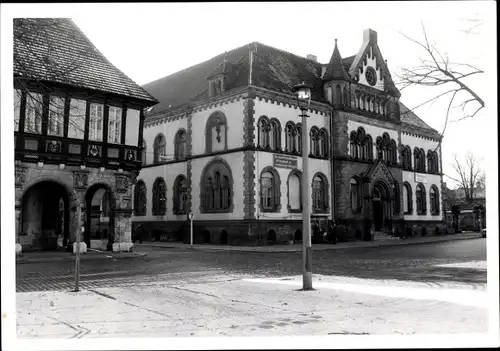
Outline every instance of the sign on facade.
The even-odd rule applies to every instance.
[[[415,173],[415,182],[420,182],[426,184],[427,182],[425,175],[419,174],[420,173]]]
[[[274,165],[275,167],[290,168],[292,169],[297,168],[297,159],[295,156],[276,154],[274,154],[273,157]]]

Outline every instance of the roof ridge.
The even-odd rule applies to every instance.
[[[121,75],[130,82],[137,86],[137,88],[138,88],[144,91],[147,95],[151,97],[152,99],[157,100],[156,98],[155,98],[140,85],[138,84],[133,80],[126,74],[107,59],[107,57],[103,54],[101,52],[92,42],[78,26],[73,20],[72,18],[67,18],[69,21],[77,31],[81,34],[83,39],[86,40],[89,45],[93,48],[94,52],[101,56],[102,59],[109,65],[113,68]]]
[[[313,60],[306,57],[295,54],[282,49],[280,49],[270,45],[258,42],[254,42],[250,44],[252,44],[255,43],[259,45],[273,49],[277,51],[291,55],[300,59],[306,60],[313,63],[320,65],[326,65],[328,64],[323,64],[318,61]]]
[[[210,58],[203,61],[194,65],[187,67],[175,72],[160,78],[154,80],[149,82],[142,85],[143,86],[159,81],[166,78],[176,76],[174,75],[180,74],[186,71],[191,69],[205,64],[221,55],[228,54],[233,52],[246,46],[249,46],[255,42],[252,42],[247,44],[239,46],[230,50],[227,50]],[[222,61],[213,69],[215,70],[222,62]],[[240,59],[238,61],[242,59],[240,57]]]

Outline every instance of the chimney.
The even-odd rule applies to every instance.
[[[363,42],[366,43],[371,42],[372,44],[376,44],[377,42],[377,32],[371,29],[365,29],[363,33]]]
[[[317,57],[316,55],[308,54],[306,57],[306,58],[315,62],[317,62]]]

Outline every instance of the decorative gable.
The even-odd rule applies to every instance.
[[[358,83],[375,88],[382,91],[384,90],[384,79],[381,68],[377,66],[377,61],[375,56],[373,53],[373,47],[369,45],[368,50],[364,57],[361,61],[361,66],[356,68],[357,79]]]
[[[396,181],[392,173],[386,165],[382,160],[383,159],[378,159],[376,162],[369,166],[367,170],[364,173],[362,178],[367,179],[370,181],[381,178],[388,182],[389,184],[393,184]]]
[[[387,92],[391,95],[399,98],[401,94],[395,86],[387,66],[387,62],[384,60],[377,43],[377,33],[371,29],[366,29],[363,34],[363,43],[358,53],[354,58],[349,69],[349,75],[356,81],[361,84],[383,91]]]

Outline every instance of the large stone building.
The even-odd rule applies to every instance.
[[[302,57],[256,42],[237,48],[194,66],[148,84],[144,86],[160,103],[147,111],[144,129],[144,163],[134,190],[134,229],[146,239],[187,241],[189,225],[187,213],[194,213],[195,242],[243,245],[257,245],[269,242],[283,242],[301,239],[302,211],[300,183],[305,180],[311,187],[311,202],[312,224],[323,228],[332,219],[336,221],[339,234],[346,239],[363,238],[369,240],[372,233],[398,234],[403,232],[422,233],[439,230],[444,222],[440,193],[442,181],[440,135],[401,103],[400,96],[378,46],[376,31],[365,30],[361,48],[356,55],[342,58],[336,42],[329,64],[318,63],[314,56]],[[302,81],[314,86],[312,99],[308,112],[309,140],[302,141],[300,113],[291,88]],[[310,142],[310,179],[302,179],[301,144]]]
[[[129,251],[133,245],[131,241],[132,185],[141,167],[141,142],[143,137],[144,109],[158,103],[155,99],[110,63],[69,18],[14,19],[14,98],[16,251],[55,248],[58,241],[65,246],[74,242],[77,231],[85,225],[83,240],[91,247],[92,204],[100,203],[103,197],[109,209],[109,235],[106,239],[106,246],[114,251]]]

